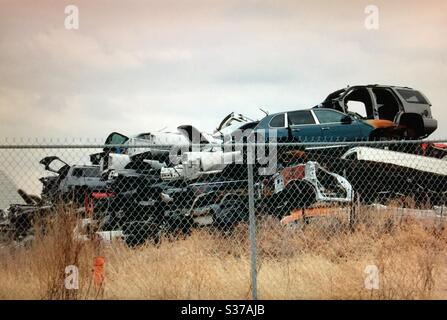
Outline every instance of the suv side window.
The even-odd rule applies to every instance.
[[[310,111],[303,110],[301,111],[288,112],[288,120],[290,125],[300,125],[315,124],[315,121]]]
[[[332,110],[314,110],[315,114],[317,117],[320,123],[341,123],[342,117],[343,119],[346,115],[342,113]]]
[[[279,114],[273,117],[270,122],[269,125],[270,127],[277,128],[281,128],[285,127],[285,114],[283,113],[284,114]]]

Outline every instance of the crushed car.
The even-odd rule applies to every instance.
[[[342,157],[329,157],[320,159],[327,169],[344,176],[352,185],[360,202],[365,204],[380,203],[385,204],[392,200],[406,197],[412,198],[417,206],[425,206],[445,205],[447,185],[447,162],[439,159],[390,150],[361,146],[356,146],[347,151]]]
[[[433,143],[425,142],[421,144],[419,154],[426,156],[440,159],[447,160],[447,144],[443,143]]]
[[[281,169],[271,177],[266,178],[261,182],[257,184],[257,195],[267,207],[267,211],[277,216],[282,217],[294,210],[308,208],[314,205],[319,205],[331,203],[350,203],[353,199],[353,189],[351,183],[341,175],[329,171],[324,168],[317,162],[309,161],[305,163],[288,166]]]
[[[155,132],[141,133],[131,137],[125,135],[117,132],[112,132],[105,140],[105,145],[102,152],[90,155],[90,160],[93,165],[99,165],[101,168],[101,172],[107,174],[112,170],[124,169],[127,164],[132,161],[132,157],[151,159],[166,162],[169,160],[169,153],[172,145],[178,145],[180,146],[189,144],[189,140],[180,132]]]
[[[94,191],[100,191],[104,189],[106,185],[101,179],[100,167],[97,165],[69,165],[58,157],[54,156],[49,156],[40,160],[39,163],[43,165],[44,169],[54,174],[50,176],[41,177],[40,180],[43,185],[42,190],[42,199],[49,203],[56,203],[60,201],[72,201],[78,204],[82,204],[86,193],[90,193]]]
[[[207,175],[219,173],[229,164],[237,162],[242,162],[242,154],[240,151],[226,152],[220,150],[213,152],[208,151],[196,152],[186,152],[182,154],[181,160],[181,164],[171,167],[162,167],[160,172],[162,180],[185,179],[190,180],[196,179],[202,175]]]
[[[104,148],[102,152],[90,155],[90,159],[93,164],[100,165],[104,176],[107,176],[112,171],[125,169],[128,164],[136,159],[141,159],[157,161],[162,166],[168,166],[170,158],[169,157],[173,147],[178,147],[179,156],[184,152],[190,152],[190,148],[184,151],[184,148],[191,144],[198,144],[203,146],[197,151],[213,152],[222,150],[220,146],[229,136],[232,131],[251,123],[249,119],[241,115],[236,115],[232,113],[225,117],[213,134],[209,134],[201,131],[191,125],[182,125],[177,127],[177,132],[164,132],[142,133],[130,138],[122,134],[115,132],[111,133],[106,139]]]
[[[433,118],[431,110],[431,104],[427,97],[419,91],[408,87],[380,85],[375,84],[371,85],[361,85],[349,86],[329,94],[323,102],[316,107],[318,108],[333,109],[348,115],[352,115],[358,119],[363,120],[374,127],[374,138],[387,137],[395,139],[419,139],[426,138],[436,130],[438,125],[437,120]]]
[[[145,220],[140,214],[140,219],[133,219],[121,225],[127,242],[130,246],[141,244],[148,240],[159,241],[162,234],[179,234],[188,235],[192,228],[208,226],[215,227],[221,230],[231,230],[235,224],[248,218],[247,197],[247,180],[226,181],[217,179],[216,181],[198,182],[185,184],[183,180],[177,181],[163,182],[153,186],[152,201],[145,200],[152,210],[146,210]]]
[[[34,224],[38,218],[43,217],[51,213],[54,207],[50,204],[45,204],[41,198],[37,196],[28,194],[21,189],[17,189],[17,193],[22,199],[21,203],[14,203],[9,205],[3,212],[0,220],[1,230],[6,237],[15,241],[21,241],[33,235]]]

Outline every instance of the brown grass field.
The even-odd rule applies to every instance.
[[[0,299],[251,299],[248,225],[240,224],[232,234],[226,235],[204,229],[194,231],[191,236],[180,239],[164,239],[158,247],[150,243],[133,250],[119,241],[107,245],[92,241],[75,240],[72,233],[77,217],[65,212],[52,219],[44,235],[38,232],[35,241],[27,247],[5,245],[0,248]],[[422,220],[409,217],[396,216],[392,211],[379,213],[363,207],[359,212],[356,225],[352,226],[341,216],[324,217],[314,220],[302,227],[281,226],[278,220],[267,217],[258,219],[257,251],[258,295],[259,299],[447,299],[447,282],[446,253],[447,233],[442,222],[435,218]],[[66,265],[77,265],[80,271],[79,290],[68,290],[64,288],[65,269]],[[102,288],[94,287],[92,270],[94,258],[99,255],[105,257],[105,279]],[[375,264],[380,272],[380,286],[378,290],[365,290],[365,266]]]

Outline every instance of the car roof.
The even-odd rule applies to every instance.
[[[334,92],[344,91],[348,89],[355,88],[388,88],[399,89],[414,90],[413,88],[405,86],[388,85],[378,84],[368,84],[364,85],[358,85],[348,86],[342,89],[335,91]]]
[[[294,112],[299,111],[310,111],[317,108],[313,107],[313,108],[297,109],[287,110],[271,114],[270,114],[265,117],[274,117],[274,116],[286,113]],[[320,108],[319,106],[318,110],[323,110],[338,111],[330,108]],[[339,110],[338,112],[340,112]]]
[[[398,86],[393,85],[373,84],[367,84],[365,85],[358,85],[348,86],[344,88],[340,89],[337,90],[328,94],[324,101],[329,101],[327,100],[332,99],[339,96],[347,91],[347,90],[355,88],[355,89],[360,88],[384,88],[396,90],[416,90],[410,87]]]
[[[312,108],[307,108],[305,109],[301,109],[287,110],[283,111],[270,114],[265,117],[274,117],[274,116],[290,112],[297,111],[308,111]]]

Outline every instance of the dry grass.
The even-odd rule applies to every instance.
[[[73,214],[65,213],[53,217],[44,235],[41,231],[33,244],[26,248],[3,247],[0,251],[0,299],[92,299],[96,298],[117,299],[249,299],[251,295],[248,232],[246,225],[239,225],[231,236],[197,229],[189,238],[173,241],[164,241],[157,247],[149,244],[136,249],[130,249],[120,242],[106,246],[91,242],[81,242],[73,239],[72,232],[76,218]],[[321,218],[294,228],[280,226],[277,220],[266,218],[258,220],[258,291],[260,299],[430,299],[447,298],[445,274],[447,231],[434,220],[421,221],[409,218],[396,217],[392,212],[377,212],[363,208],[359,212],[356,225],[352,228],[344,217]],[[106,258],[106,277],[104,291],[97,291],[92,284],[92,274],[93,258],[103,254]],[[64,268],[71,264],[78,265],[80,272],[79,290],[64,290]],[[380,290],[365,290],[365,266],[375,264],[380,269]]]

